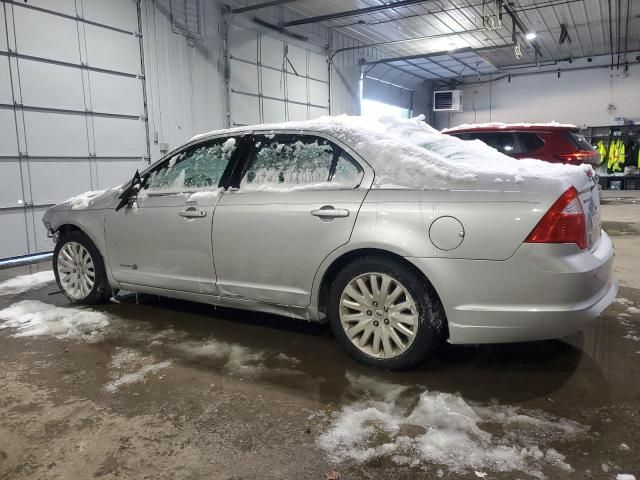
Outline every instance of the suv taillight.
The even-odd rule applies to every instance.
[[[579,150],[574,152],[565,154],[558,154],[557,158],[564,162],[573,163],[600,163],[600,156],[597,151],[583,150]]]
[[[578,193],[575,187],[571,187],[564,192],[546,213],[526,239],[526,243],[576,243],[581,250],[587,248],[587,243],[586,222],[584,212],[581,204]]]

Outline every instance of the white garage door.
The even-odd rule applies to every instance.
[[[230,106],[232,126],[312,119],[329,113],[329,86],[326,56],[318,54],[247,29],[233,27],[229,33],[230,77]]]
[[[145,164],[149,155],[144,93],[138,6],[136,0],[31,0],[27,3],[4,1],[0,2],[0,259],[51,250],[52,246],[41,223],[42,215],[47,207],[78,193],[110,187],[128,179],[136,169]]]

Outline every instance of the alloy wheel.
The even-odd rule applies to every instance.
[[[367,355],[377,358],[387,359],[396,357],[407,351],[415,339],[419,323],[418,308],[409,291],[399,282],[388,274],[372,272],[360,275],[349,282],[341,295],[339,312],[342,327],[347,337],[358,349]]]
[[[57,261],[57,268],[60,284],[64,291],[75,300],[82,300],[90,294],[94,286],[96,275],[94,262],[88,250],[82,244],[75,242],[68,242],[63,245],[58,254]]]

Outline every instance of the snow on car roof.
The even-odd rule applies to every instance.
[[[442,133],[426,123],[424,115],[409,119],[382,117],[374,119],[368,117],[340,115],[322,117],[312,120],[269,124],[220,130],[196,136],[192,140],[223,134],[231,135],[254,130],[265,132],[272,130],[308,130],[326,134],[346,144],[362,156],[375,170],[374,188],[397,188],[428,189],[449,188],[453,185],[474,183],[480,176],[494,176],[498,184],[501,180],[522,183],[527,179],[584,176],[585,168],[561,164],[554,164],[532,159],[513,159],[477,140],[466,141]]]
[[[497,129],[513,129],[522,128],[526,129],[537,128],[553,128],[574,129],[578,129],[577,125],[569,124],[564,124],[553,121],[549,122],[543,123],[509,123],[495,122],[471,124],[461,124],[457,126],[443,129],[442,132],[445,133],[463,130]]]

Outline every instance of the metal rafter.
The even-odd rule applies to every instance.
[[[267,2],[236,8],[231,10],[231,13],[236,14],[240,14],[261,9],[292,3],[300,0],[272,0]]]
[[[329,14],[322,15],[290,21],[283,24],[284,27],[308,24],[313,23],[317,23],[325,21],[348,17],[368,14],[386,10],[393,8],[400,8],[422,3],[432,2],[436,0],[401,0],[391,3],[386,3],[379,5]]]

